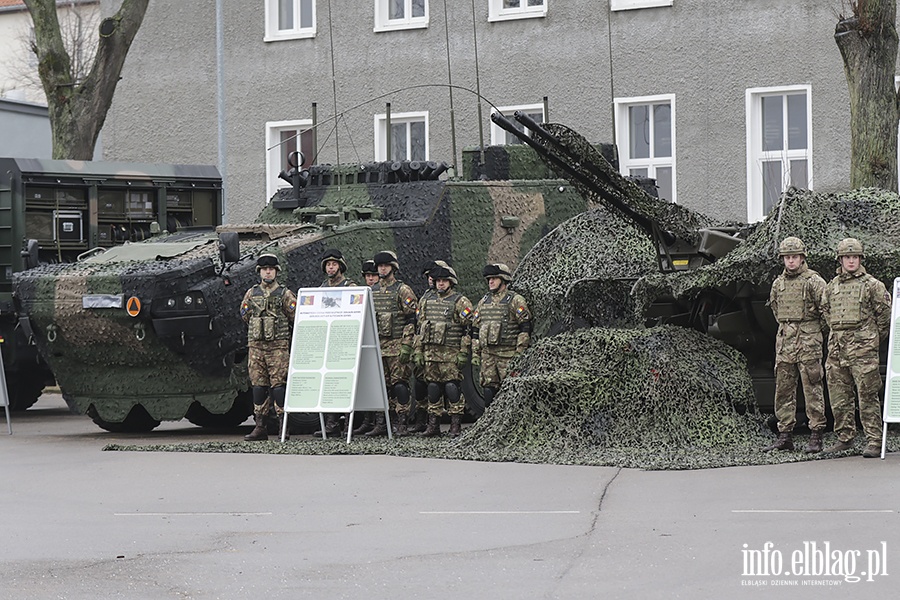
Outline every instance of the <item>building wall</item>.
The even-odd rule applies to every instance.
[[[52,147],[50,126],[47,108],[39,105],[5,99],[0,100],[0,156],[22,158],[52,158]]]
[[[593,142],[614,141],[612,99],[674,93],[678,202],[723,219],[747,220],[746,89],[801,84],[811,86],[812,166],[816,190],[846,187],[849,167],[849,100],[840,56],[832,36],[841,0],[674,0],[673,6],[610,12],[608,0],[549,0],[545,18],[488,22],[488,0],[478,0],[470,2],[446,2],[430,0],[428,28],[373,33],[373,0],[318,0],[316,37],[265,43],[264,1],[223,0],[224,117],[217,112],[215,1],[154,0],[132,48],[103,133],[106,159],[214,164],[218,159],[217,119],[224,118],[225,153],[220,167],[227,181],[227,221],[251,221],[266,201],[266,122],[312,118],[311,103],[317,103],[320,151],[317,162],[367,162],[375,156],[373,115],[384,112],[388,100],[393,113],[428,110],[430,158],[459,164],[461,148],[489,142],[489,105],[483,101],[480,134],[476,97],[471,91],[453,89],[457,157],[451,155],[449,80],[461,89],[476,90],[496,107],[538,103],[547,95],[550,120],[571,126]],[[118,2],[102,0],[106,12]]]

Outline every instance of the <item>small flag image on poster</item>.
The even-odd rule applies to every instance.
[[[310,306],[314,305],[315,295],[301,295],[299,303],[303,306]]]
[[[362,294],[351,294],[350,297],[350,303],[351,305],[362,304],[364,300],[364,295]]]

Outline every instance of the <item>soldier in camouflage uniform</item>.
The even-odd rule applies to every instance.
[[[326,277],[319,287],[344,287],[355,286],[355,283],[344,275],[347,269],[346,263],[340,250],[332,249],[326,250],[321,259],[321,267]],[[340,415],[336,413],[326,413],[325,420],[325,434],[330,435],[336,435],[341,433],[341,426]],[[322,431],[317,431],[312,435],[317,436],[322,436]]]
[[[474,312],[472,334],[472,361],[474,366],[480,366],[480,382],[483,389],[485,409],[491,404],[503,380],[507,376],[509,362],[524,351],[530,343],[530,335],[532,331],[532,317],[524,297],[507,289],[512,276],[507,265],[500,263],[486,265],[483,270],[483,275],[487,280],[489,291],[478,303]]]
[[[415,421],[409,425],[409,432],[414,433],[423,433],[427,428],[427,408],[428,402],[427,387],[427,383],[425,379],[424,366],[414,365],[413,373],[415,378],[415,396],[416,408]],[[435,295],[434,281],[429,272],[434,268],[438,266],[449,268],[449,264],[442,260],[435,260],[428,263],[423,269],[422,273],[427,279],[427,288],[423,295],[419,300],[420,304],[427,299]]]
[[[377,285],[373,287],[373,297],[384,369],[385,379],[392,410],[397,411],[395,434],[404,436],[407,432],[406,420],[410,402],[409,378],[413,349],[417,300],[416,295],[410,287],[396,278],[400,268],[396,254],[391,251],[383,251],[376,254],[374,259],[380,279]],[[387,430],[383,411],[376,414],[376,420],[374,429],[365,434],[368,436],[386,435]]]
[[[465,401],[461,393],[462,370],[470,362],[471,341],[470,334],[473,311],[471,302],[454,288],[458,283],[455,271],[451,268],[436,266],[429,272],[435,283],[435,293],[420,303],[418,317],[418,334],[416,338],[415,364],[424,371],[429,401],[427,426],[422,435],[427,437],[440,435],[440,420],[443,409],[442,395],[446,397],[451,421],[449,435],[456,438],[461,432],[461,419],[465,409]]]
[[[840,263],[837,276],[828,283],[823,295],[822,309],[829,327],[828,354],[825,365],[830,401],[834,417],[834,429],[838,442],[828,448],[825,452],[836,452],[850,449],[856,433],[853,384],[857,389],[860,418],[867,441],[863,456],[867,458],[880,457],[883,427],[880,393],[882,383],[879,368],[879,344],[888,336],[890,328],[891,298],[884,284],[867,273],[861,263],[864,254],[862,245],[857,239],[847,238],[838,243],[836,255]]]
[[[242,318],[248,325],[248,366],[254,406],[255,427],[244,439],[248,441],[268,440],[265,420],[270,407],[268,403],[269,395],[274,403],[279,422],[279,432],[283,426],[286,380],[289,363],[291,335],[296,307],[296,297],[293,292],[279,285],[276,279],[280,268],[277,257],[272,254],[264,254],[258,257],[256,269],[262,281],[248,290],[243,299],[240,310]]]
[[[372,287],[377,285],[379,281],[378,271],[374,261],[370,259],[362,262],[362,266],[361,273],[367,286]],[[366,434],[374,428],[375,418],[375,413],[371,411],[362,411],[360,415],[361,420],[352,432],[353,436]]]
[[[765,451],[794,449],[792,434],[796,421],[796,395],[798,375],[802,383],[811,435],[805,453],[821,453],[823,432],[826,426],[822,360],[823,352],[823,331],[826,327],[821,310],[822,296],[826,283],[817,272],[809,268],[805,260],[807,248],[798,237],[787,237],[780,244],[779,251],[785,270],[773,282],[768,302],[779,325],[775,343],[775,375],[776,379],[775,406],[779,433],[775,442],[766,447]]]

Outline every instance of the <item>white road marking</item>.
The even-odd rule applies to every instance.
[[[114,516],[200,516],[272,516],[273,512],[149,512],[139,512],[137,513],[114,513]]]
[[[551,511],[546,511],[420,511],[419,514],[426,515],[509,515],[532,514],[580,514],[581,511]]]
[[[890,509],[750,509],[746,510],[732,510],[733,513],[893,513],[897,511]]]

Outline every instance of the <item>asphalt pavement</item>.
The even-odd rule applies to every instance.
[[[101,431],[87,417],[70,414],[59,395],[45,394],[33,409],[12,415],[13,434],[0,427],[0,599],[127,599],[486,598],[511,599],[626,598],[892,598],[900,582],[900,454],[889,454],[885,460],[856,457],[768,466],[686,471],[652,472],[617,468],[474,462],[371,456],[326,456],[102,451],[106,444],[150,444],[228,439],[229,434],[212,434],[185,422],[165,423],[150,434],[115,434]]]

